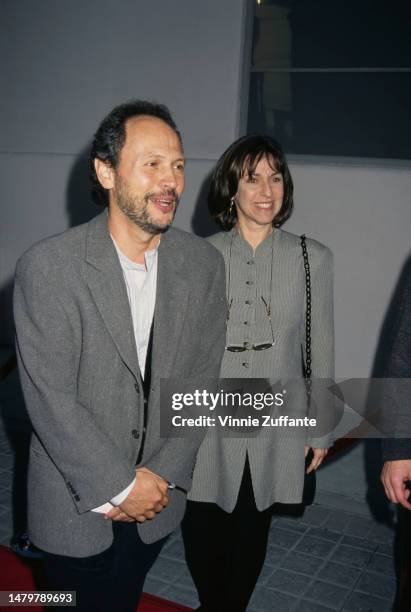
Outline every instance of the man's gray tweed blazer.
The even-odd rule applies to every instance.
[[[104,212],[90,222],[36,244],[23,255],[17,265],[15,291],[15,315],[19,368],[26,404],[34,429],[30,451],[28,485],[30,537],[37,546],[52,553],[81,557],[100,553],[112,543],[112,523],[91,510],[106,502],[125,488],[132,481],[142,438],[143,418],[143,395],[130,309],[121,267],[107,227],[107,216]],[[199,440],[160,439],[160,377],[218,377],[224,347],[226,302],[223,259],[216,249],[203,240],[172,228],[161,238],[158,260],[158,276],[154,322],[151,389],[148,410],[148,424],[141,464],[185,490],[189,490]],[[170,505],[152,520],[137,526],[143,540],[149,544],[169,534],[181,521],[185,507],[185,494],[179,490],[170,491]]]

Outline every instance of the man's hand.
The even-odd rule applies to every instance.
[[[143,522],[147,519],[153,519],[168,503],[168,483],[164,479],[145,468],[140,468],[136,470],[136,481],[134,487],[124,501],[118,506],[104,516],[115,521],[130,522],[136,521]]]
[[[381,473],[381,481],[384,487],[387,498],[394,503],[399,503],[405,508],[411,510],[411,503],[408,501],[411,491],[406,488],[406,482],[411,480],[411,459],[406,460],[395,460],[385,462]]]
[[[328,452],[328,449],[316,448],[312,448],[313,453],[313,457],[311,462],[306,471],[307,474],[314,470],[318,469],[322,462]],[[309,446],[305,446],[305,457],[306,457],[311,447]]]

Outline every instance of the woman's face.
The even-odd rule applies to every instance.
[[[236,195],[234,197],[234,202],[236,206],[238,222],[261,226],[267,225],[271,225],[274,219],[279,212],[283,203],[284,191],[283,175],[277,171],[273,160],[263,157],[256,166],[253,173],[249,176],[247,172],[240,178]]]

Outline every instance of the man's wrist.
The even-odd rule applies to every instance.
[[[135,484],[136,480],[136,476],[127,488],[122,491],[117,495],[114,497],[110,499],[110,503],[114,506],[119,506],[127,497],[133,488]]]

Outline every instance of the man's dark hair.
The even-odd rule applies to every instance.
[[[220,226],[225,231],[229,231],[235,224],[237,220],[236,206],[231,206],[231,200],[237,192],[239,179],[244,176],[252,174],[260,160],[265,158],[273,164],[273,168],[282,175],[284,184],[284,193],[283,202],[280,210],[273,221],[273,226],[279,227],[290,217],[293,207],[293,183],[286,159],[279,143],[269,136],[256,134],[242,137],[231,144],[218,161],[212,176],[208,197],[208,205],[211,216]]]
[[[108,192],[99,182],[94,166],[94,160],[97,158],[107,163],[114,168],[117,167],[121,150],[124,145],[126,137],[126,123],[129,119],[140,116],[148,116],[157,118],[165,122],[168,126],[174,130],[181,143],[181,136],[173,119],[168,108],[164,105],[142,100],[132,100],[116,107],[104,118],[94,136],[90,154],[89,173],[93,198],[98,205],[104,206],[108,206]]]

